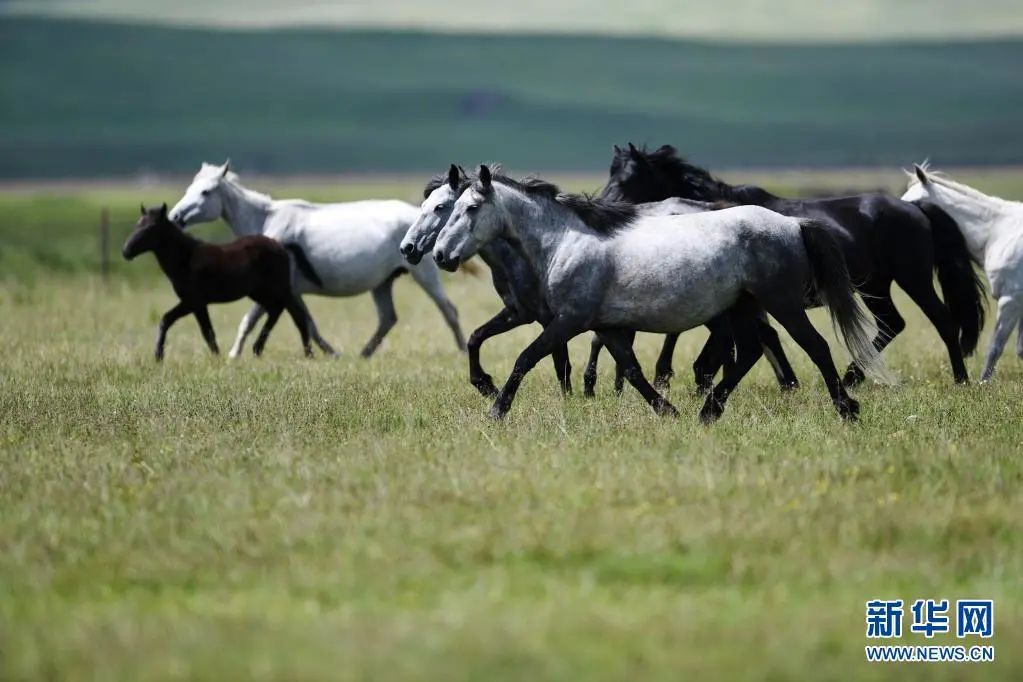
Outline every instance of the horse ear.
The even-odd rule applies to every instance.
[[[479,178],[484,190],[488,190],[491,187],[492,179],[491,171],[487,165],[481,164],[479,171]]]
[[[920,182],[922,184],[926,185],[929,181],[925,170],[918,164],[914,164],[914,169],[916,176]]]
[[[146,214],[146,209],[144,205],[145,204],[140,203],[140,214],[143,216],[147,215]]]
[[[161,217],[162,217],[166,218],[168,213],[168,207],[166,203],[167,202],[164,202],[161,207],[160,212]]]
[[[222,169],[221,178],[225,178],[230,171],[230,159],[228,158],[225,162]]]
[[[448,174],[448,183],[452,190],[457,190],[460,178],[460,174],[459,167],[454,164],[451,164]]]
[[[661,153],[667,155],[676,155],[677,153],[676,148],[668,144],[666,144],[661,146],[657,151]]]
[[[616,157],[620,155],[622,151],[621,149],[617,144],[613,144],[613,153]]]
[[[628,144],[628,148],[630,155],[638,158],[640,155],[638,150],[631,141]]]

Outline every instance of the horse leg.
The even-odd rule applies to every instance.
[[[571,376],[571,365],[567,345],[564,345],[554,349],[552,356],[554,367],[561,391],[564,396],[572,395]]]
[[[758,337],[764,353],[774,372],[780,388],[784,392],[794,390],[799,387],[799,382],[781,344],[779,336],[763,315],[757,317],[756,326]]]
[[[862,297],[865,305],[874,317],[878,331],[873,341],[874,347],[880,354],[894,338],[905,329],[905,322],[896,308],[890,295],[890,291],[884,291],[875,295],[865,291]],[[849,366],[843,380],[843,384],[850,388],[862,382],[865,378],[865,374],[862,368],[854,361]]]
[[[658,390],[665,390],[669,388],[671,379],[674,375],[672,364],[674,352],[680,335],[676,333],[666,335],[661,352],[655,366],[655,378],[653,383],[653,387]]]
[[[257,357],[261,356],[270,333],[283,311],[281,307],[267,308],[267,320],[262,329],[256,341],[253,346],[253,352]]]
[[[985,382],[990,380],[994,374],[997,363],[1012,332],[1021,321],[1021,315],[1023,315],[1023,293],[1015,296],[1004,296],[999,298],[995,328],[990,343],[981,380]]]
[[[507,381],[500,391],[489,413],[493,419],[502,419],[510,409],[516,393],[525,375],[544,357],[554,352],[557,347],[566,345],[569,340],[583,331],[583,326],[574,321],[561,317],[556,317],[541,333],[518,357]]]
[[[454,336],[458,350],[466,351],[466,343],[459,322],[457,309],[448,298],[442,286],[438,270],[432,259],[424,261],[410,270],[413,279],[422,287],[437,306]]]
[[[614,386],[614,391],[617,396],[620,396],[623,392],[625,380],[625,374],[623,366],[616,362]],[[630,348],[634,347],[635,335],[635,331],[630,331],[626,332],[630,335],[629,344]]]
[[[469,381],[485,397],[493,397],[497,395],[498,391],[491,376],[482,368],[479,357],[481,345],[484,341],[495,336],[532,321],[525,315],[506,307],[496,315],[471,333],[467,345],[467,349],[469,364]]]
[[[969,378],[959,340],[959,328],[945,304],[938,297],[933,287],[932,273],[928,270],[926,277],[896,278],[897,283],[922,310],[937,330],[946,347],[952,367],[954,382],[961,384],[968,383]]]
[[[210,320],[207,307],[204,305],[198,305],[193,311],[199,325],[203,337],[206,342],[211,353],[215,355],[219,355],[219,348],[216,341],[215,332]]]
[[[733,314],[729,315],[731,336],[736,352],[735,363],[725,369],[722,379],[707,395],[698,417],[703,425],[708,425],[718,420],[723,413],[726,401],[734,389],[753,367],[763,354],[763,348],[758,334],[756,318],[740,309],[746,306],[741,305]]]
[[[162,316],[158,326],[158,334],[154,354],[156,361],[163,361],[166,336],[169,329],[176,321],[192,312],[191,308],[183,302],[179,302]]]
[[[286,304],[286,309],[299,331],[302,345],[305,357],[310,358],[314,356],[310,343],[311,331],[316,326],[312,322],[307,309],[299,296],[292,296]]]
[[[1017,335],[1016,353],[1019,358],[1023,359],[1023,319],[1022,317],[1018,326]]]
[[[295,301],[302,309],[304,313],[307,325],[309,335],[325,355],[332,357],[338,357],[338,354],[331,344],[326,341],[321,335],[315,322],[307,306],[301,296],[295,295]]]
[[[603,343],[598,334],[593,334],[591,340],[591,348],[587,366],[584,372],[584,397],[594,397],[595,393],[594,391],[597,378],[598,361],[600,352],[603,347]]]
[[[244,346],[245,341],[247,337],[255,327],[262,316],[266,313],[266,309],[257,302],[243,318],[239,326],[235,341],[229,352],[229,358],[233,359],[239,357]]]
[[[795,341],[809,356],[821,373],[828,391],[839,414],[843,419],[854,420],[858,418],[859,403],[848,395],[840,379],[827,342],[813,326],[801,304],[797,306],[781,303],[765,308],[776,319]]]
[[[654,388],[646,379],[634,353],[633,346],[635,335],[634,331],[614,329],[616,330],[602,330],[598,332],[625,377],[629,382],[643,397],[658,416],[667,416],[678,417],[678,410]]]
[[[397,315],[394,308],[392,289],[394,277],[390,277],[371,292],[378,316],[378,328],[360,353],[362,358],[369,358],[375,352],[386,335],[395,325],[397,321]]]
[[[724,368],[725,372],[733,371],[735,366],[734,355],[734,348],[735,344],[728,317],[723,315],[712,319],[706,325],[711,334],[692,365],[697,395],[706,395],[713,389],[714,379],[720,369]]]

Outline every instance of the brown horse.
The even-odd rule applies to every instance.
[[[271,330],[284,310],[288,311],[299,330],[305,354],[311,356],[307,314],[293,293],[291,262],[287,248],[276,241],[262,236],[247,236],[223,245],[208,244],[186,233],[169,220],[167,205],[163,204],[160,208],[141,208],[141,217],[122,248],[122,256],[128,261],[151,250],[181,301],[162,316],[159,324],[155,355],[157,361],[162,360],[167,332],[172,324],[182,317],[193,314],[212,353],[219,354],[214,331],[207,310],[207,304],[231,302],[247,296],[267,309],[268,319],[252,350],[260,356]]]

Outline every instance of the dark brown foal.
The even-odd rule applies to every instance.
[[[167,207],[165,203],[159,208],[141,209],[142,215],[123,247],[122,254],[127,261],[150,250],[154,253],[161,268],[170,281],[181,301],[161,317],[155,351],[156,360],[162,361],[167,331],[175,321],[190,314],[195,316],[208,346],[214,354],[220,353],[207,309],[207,304],[231,302],[248,297],[267,309],[268,319],[253,347],[255,354],[260,356],[271,330],[284,310],[288,311],[299,330],[305,355],[312,356],[306,311],[292,292],[291,260],[285,247],[273,239],[262,236],[246,236],[223,245],[208,244],[186,233],[168,219]]]

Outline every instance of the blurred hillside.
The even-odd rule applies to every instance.
[[[670,143],[710,166],[792,166],[903,165],[928,156],[942,165],[1023,163],[1018,111],[1023,110],[1023,41],[1014,39],[948,43],[813,45],[741,45],[631,37],[453,34],[372,30],[313,29],[231,30],[65,20],[0,18],[0,177],[70,177],[193,172],[200,160],[231,156],[244,170],[269,173],[433,170],[456,161],[501,160],[517,169],[602,171],[612,142]]]
[[[119,20],[204,26],[239,27],[323,26],[457,31],[461,32],[536,33],[668,36],[733,41],[822,42],[850,42],[919,38],[957,39],[1023,36],[1023,5],[1017,0],[927,0],[858,0],[844,3],[815,0],[634,0],[624,3],[583,0],[517,0],[513,2],[490,0],[393,0],[296,0],[286,3],[273,0],[39,0],[0,0],[0,13]]]

